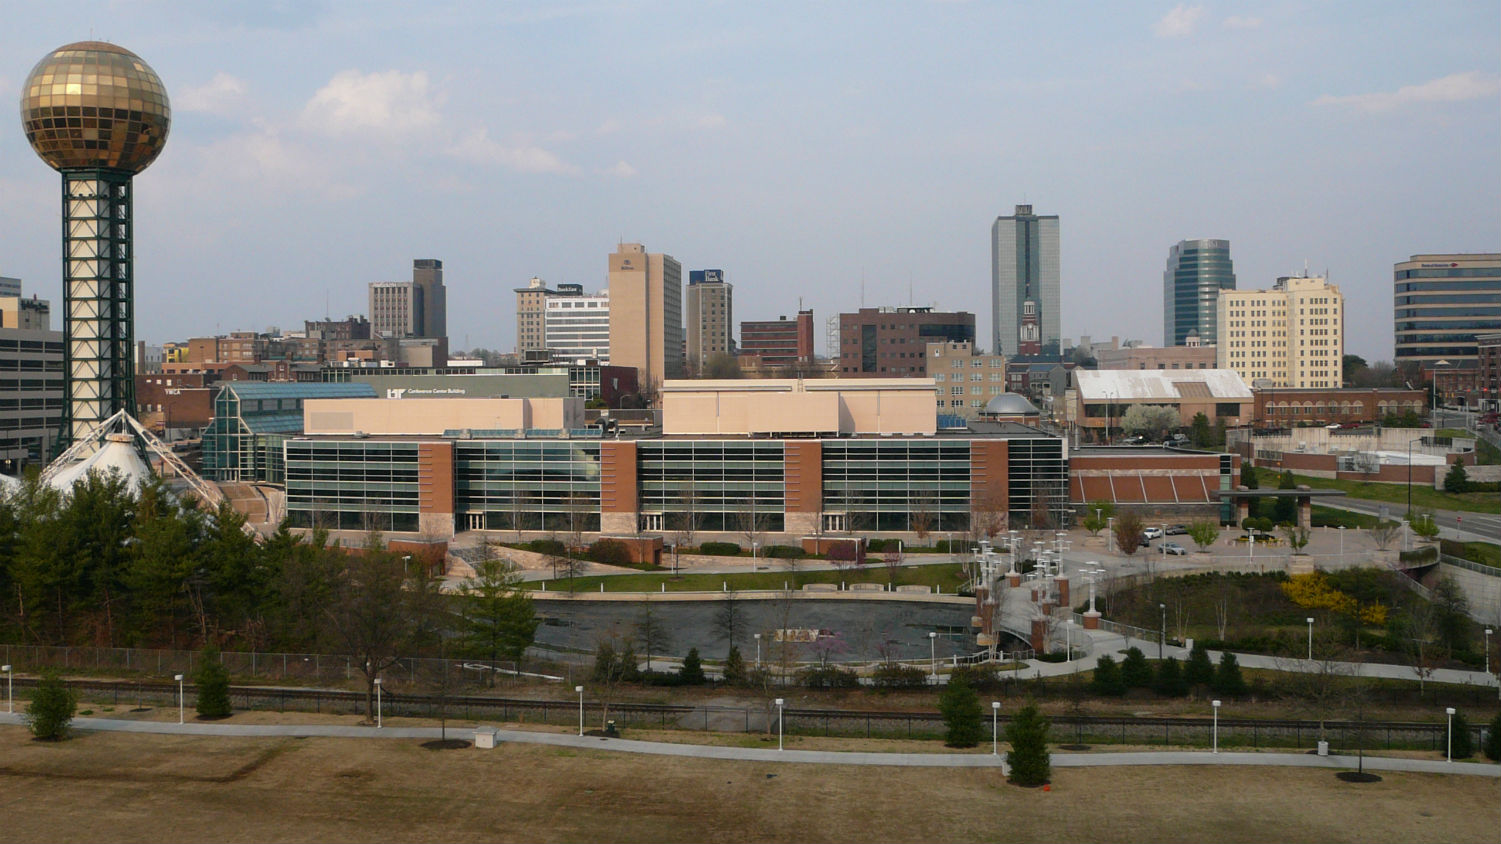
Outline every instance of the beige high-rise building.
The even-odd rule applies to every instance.
[[[693,373],[701,377],[705,361],[715,354],[730,354],[734,345],[732,312],[733,306],[733,286],[724,280],[723,270],[710,269],[691,271],[686,294],[686,332],[685,363]]]
[[[684,340],[682,305],[682,276],[680,263],[669,255],[647,252],[641,243],[622,243],[608,258],[608,287],[610,294],[610,358],[613,365],[635,367],[642,391],[654,391],[664,379],[681,377]]]
[[[1269,290],[1221,290],[1219,294],[1217,368],[1233,370],[1254,387],[1335,388],[1342,386],[1343,330],[1343,298],[1337,286],[1331,285],[1323,277],[1283,277]]]
[[[527,287],[515,288],[516,298],[516,354],[522,354],[529,350],[541,349],[545,347],[545,311],[546,299],[554,293],[541,278],[533,277]]]

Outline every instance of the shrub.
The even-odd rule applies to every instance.
[[[1229,697],[1240,697],[1245,695],[1247,691],[1247,686],[1236,659],[1233,653],[1226,651],[1222,655],[1210,687],[1217,693]]]
[[[723,682],[729,685],[743,685],[747,679],[746,666],[737,646],[731,645],[727,654],[722,671]]]
[[[1155,691],[1160,695],[1167,697],[1179,697],[1186,696],[1188,692],[1188,685],[1184,679],[1180,664],[1176,658],[1169,657],[1159,662],[1155,685]]]
[[[898,547],[898,540],[879,538],[867,539],[867,551],[873,553],[881,553],[888,550],[895,551]]]
[[[639,666],[639,661],[634,650],[634,646],[630,641],[626,641],[617,656],[620,679],[627,682],[636,682],[642,679],[642,673]]]
[[[996,669],[986,666],[976,665],[974,666],[958,666],[951,671],[950,682],[952,682],[957,678],[961,679],[972,688],[978,691],[987,691],[997,689],[1001,686],[1000,674]]]
[[[707,681],[703,670],[699,653],[696,647],[692,647],[689,651],[684,660],[678,673],[682,683],[686,685],[702,685]]]
[[[229,696],[229,676],[221,660],[218,649],[211,646],[202,651],[198,668],[194,675],[197,699],[196,710],[199,716],[205,718],[224,718],[232,714],[232,708]]]
[[[834,666],[818,666],[805,669],[797,673],[797,682],[806,688],[823,689],[851,689],[859,687],[859,677],[855,671]]]
[[[1435,545],[1422,548],[1399,551],[1399,560],[1403,562],[1416,563],[1422,563],[1436,561],[1438,558],[1439,550]]]
[[[1116,662],[1110,655],[1106,654],[1098,657],[1092,680],[1091,687],[1096,695],[1111,697],[1117,697],[1123,695],[1127,688],[1125,683],[1121,676],[1121,670]]]
[[[1482,749],[1485,756],[1492,761],[1501,762],[1501,712],[1497,713],[1490,723]]]
[[[741,547],[737,544],[729,542],[705,542],[700,545],[699,550],[701,554],[713,556],[739,556],[742,551]]]
[[[800,547],[785,545],[768,545],[759,549],[760,556],[773,559],[799,559],[807,555]]]
[[[522,548],[536,553],[554,556],[566,556],[567,548],[562,541],[555,539],[537,539],[521,544]]]
[[[597,646],[592,674],[593,681],[599,683],[606,683],[610,681],[618,668],[618,660],[612,644],[608,641],[601,641]]]
[[[874,671],[872,677],[873,686],[878,689],[909,689],[926,687],[929,675],[920,668],[894,663],[879,665]],[[956,672],[955,677],[961,676]],[[955,682],[953,677],[951,683]]]
[[[602,564],[616,566],[627,566],[632,562],[629,548],[626,544],[618,540],[605,538],[598,540],[589,545],[584,555],[585,559]]]
[[[1127,650],[1121,665],[1121,679],[1127,688],[1150,688],[1153,684],[1153,672],[1142,651],[1134,646]]]
[[[1038,786],[1047,783],[1050,778],[1050,755],[1047,746],[1050,723],[1040,712],[1035,704],[1029,704],[1020,710],[1007,726],[1006,735],[1011,747],[1006,756],[1006,764],[1010,771],[1009,782],[1024,786]]]
[[[1425,540],[1432,540],[1439,535],[1440,530],[1431,513],[1416,513],[1409,517],[1409,523],[1413,533]]]
[[[1468,479],[1466,469],[1462,463],[1454,463],[1445,477],[1443,483],[1445,492],[1457,494],[1471,491],[1471,485]]]
[[[977,746],[982,736],[983,714],[978,694],[962,678],[952,678],[940,697],[939,706],[946,729],[946,746],[962,748]]]
[[[55,669],[44,669],[26,711],[26,720],[33,735],[40,740],[59,741],[67,737],[76,709],[76,693],[65,685]]]
[[[1209,656],[1207,646],[1202,642],[1196,642],[1194,647],[1191,651],[1183,672],[1183,678],[1190,688],[1211,685],[1214,679],[1214,668]]]
[[[1473,741],[1467,720],[1462,712],[1456,711],[1455,715],[1449,718],[1445,729],[1451,733],[1446,738],[1446,751],[1450,752],[1453,759],[1462,759],[1471,757],[1474,753]]]

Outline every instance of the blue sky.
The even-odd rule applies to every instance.
[[[163,77],[174,104],[174,125],[165,153],[136,180],[137,337],[153,342],[365,312],[367,282],[409,278],[412,257],[444,259],[453,347],[512,348],[514,289],[531,277],[603,287],[607,255],[622,238],[676,256],[686,269],[720,267],[736,288],[736,320],[792,314],[801,300],[819,318],[865,305],[929,304],[976,313],[981,337],[989,337],[989,229],[1022,201],[1062,218],[1063,335],[1161,340],[1161,277],[1169,246],[1183,237],[1229,238],[1241,288],[1267,287],[1280,274],[1326,270],[1347,296],[1347,350],[1376,360],[1392,357],[1391,264],[1417,252],[1501,250],[1501,3],[986,3],[982,2],[738,3],[506,3],[124,2],[10,5],[0,40],[0,96],[15,104],[29,68],[51,49],[71,41],[104,38],[136,51]],[[57,177],[28,150],[17,119],[0,137],[0,271],[60,305]]]

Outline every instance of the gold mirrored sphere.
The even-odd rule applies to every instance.
[[[117,45],[93,41],[68,44],[53,51],[35,66],[22,86],[21,115],[27,140],[42,159],[57,170],[105,168],[137,173],[149,166],[163,149],[170,127],[170,104],[160,77],[137,55]]]

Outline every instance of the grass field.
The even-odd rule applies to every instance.
[[[675,576],[668,572],[576,578],[573,582],[574,591],[598,592],[602,582],[606,592],[660,592],[665,584],[667,592],[689,592],[720,591],[724,583],[734,590],[780,590],[786,582],[797,586],[814,583],[886,583],[893,577],[895,585],[911,585],[940,586],[945,594],[954,594],[963,581],[960,565],[948,564],[902,567],[890,574],[883,565],[868,565],[860,570],[842,572],[831,570],[788,572],[780,560],[767,560],[771,570],[763,572],[727,574],[686,574]],[[567,579],[547,581],[547,588],[553,592],[568,589]],[[540,589],[541,583],[527,583],[527,588]]]
[[[1337,780],[1332,771],[1276,768],[1119,768],[1055,769],[1051,791],[1009,787],[997,771],[803,765],[682,759],[506,744],[492,751],[423,749],[416,740],[304,739],[228,739],[100,733],[54,745],[31,742],[19,727],[0,729],[0,801],[6,841],[909,841],[1014,840],[1047,841],[1404,841],[1495,841],[1501,784],[1490,778],[1387,773],[1379,783],[1352,785]]]
[[[1413,508],[1453,510],[1473,512],[1496,513],[1496,492],[1483,492],[1452,494],[1433,489],[1427,485],[1415,483],[1411,487]],[[1315,489],[1322,488],[1344,490],[1349,497],[1406,505],[1408,498],[1408,485],[1402,484],[1364,482],[1307,476],[1294,474],[1295,482]],[[1275,487],[1276,480],[1275,473],[1268,473],[1272,475],[1270,484]]]
[[[1436,432],[1436,436],[1445,436],[1453,438],[1471,438],[1476,440],[1477,460],[1478,465],[1493,465],[1501,463],[1501,450],[1486,440],[1478,437],[1473,433],[1460,429],[1442,429]]]

